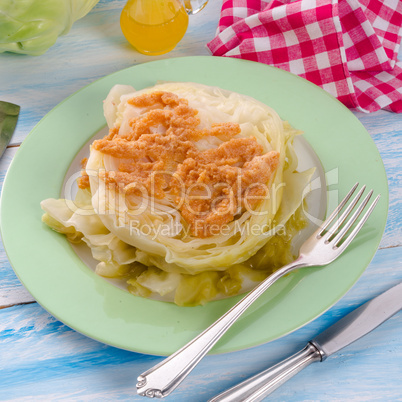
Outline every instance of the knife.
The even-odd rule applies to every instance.
[[[0,101],[0,159],[3,154],[6,148],[10,141],[16,127],[20,110],[20,106],[4,101]]]
[[[310,341],[304,349],[274,366],[264,371],[212,398],[209,402],[256,402],[262,400],[281,385],[296,374],[313,362],[322,361],[373,330],[396,313],[402,309],[402,282],[357,308]]]

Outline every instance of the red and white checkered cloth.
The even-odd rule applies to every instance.
[[[402,63],[397,59],[402,33],[402,0],[265,0],[224,0],[217,35],[207,46],[215,56],[228,56],[256,61],[275,66],[298,75],[318,85],[337,98],[348,107],[368,112],[384,109],[402,113]]]

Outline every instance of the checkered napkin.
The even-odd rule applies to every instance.
[[[368,112],[384,109],[402,113],[402,62],[396,60],[402,35],[402,0],[274,0],[270,1],[258,0],[224,0],[217,35],[207,46],[214,56],[228,56],[256,61],[275,66],[298,75],[318,85],[349,107]]]

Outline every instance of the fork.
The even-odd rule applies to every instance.
[[[376,197],[354,228],[352,228],[371,198],[374,191],[370,191],[349,219],[348,218],[364,193],[366,187],[364,185],[347,207],[345,207],[349,200],[355,192],[360,183],[356,183],[346,196],[326,220],[304,243],[300,249],[298,258],[293,262],[280,268],[258,285],[226,313],[199,335],[172,355],[139,376],[137,386],[137,393],[141,396],[162,398],[168,395],[182,382],[198,363],[256,299],[260,296],[274,283],[280,278],[296,269],[314,266],[318,267],[329,264],[342,254],[355,237],[371,214],[379,200],[380,194]],[[343,213],[338,217],[344,208]]]

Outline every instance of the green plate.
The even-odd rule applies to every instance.
[[[360,277],[376,252],[385,226],[388,206],[388,192],[386,174],[379,154],[367,131],[348,109],[321,89],[307,81],[281,70],[257,63],[229,58],[207,57],[186,57],[155,61],[126,69],[107,76],[89,85],[66,99],[39,122],[18,150],[6,176],[1,199],[1,227],[4,245],[10,261],[18,277],[33,296],[45,309],[68,326],[101,342],[132,351],[158,355],[168,355],[175,351],[213,322],[239,300],[239,296],[197,307],[183,308],[172,304],[139,298],[113,285],[90,270],[78,257],[64,237],[52,231],[41,222],[42,211],[39,204],[45,198],[60,196],[62,183],[71,162],[84,144],[105,125],[102,103],[112,86],[118,83],[132,85],[137,89],[153,85],[157,80],[190,81],[214,85],[251,96],[273,107],[281,117],[305,132],[304,136],[318,155],[328,176],[328,199],[341,199],[357,180],[382,195],[378,206],[355,241],[339,259],[325,268],[309,268],[295,272],[280,280],[246,312],[213,349],[214,353],[230,352],[258,345],[282,336],[304,325],[324,312],[345,294]]]

